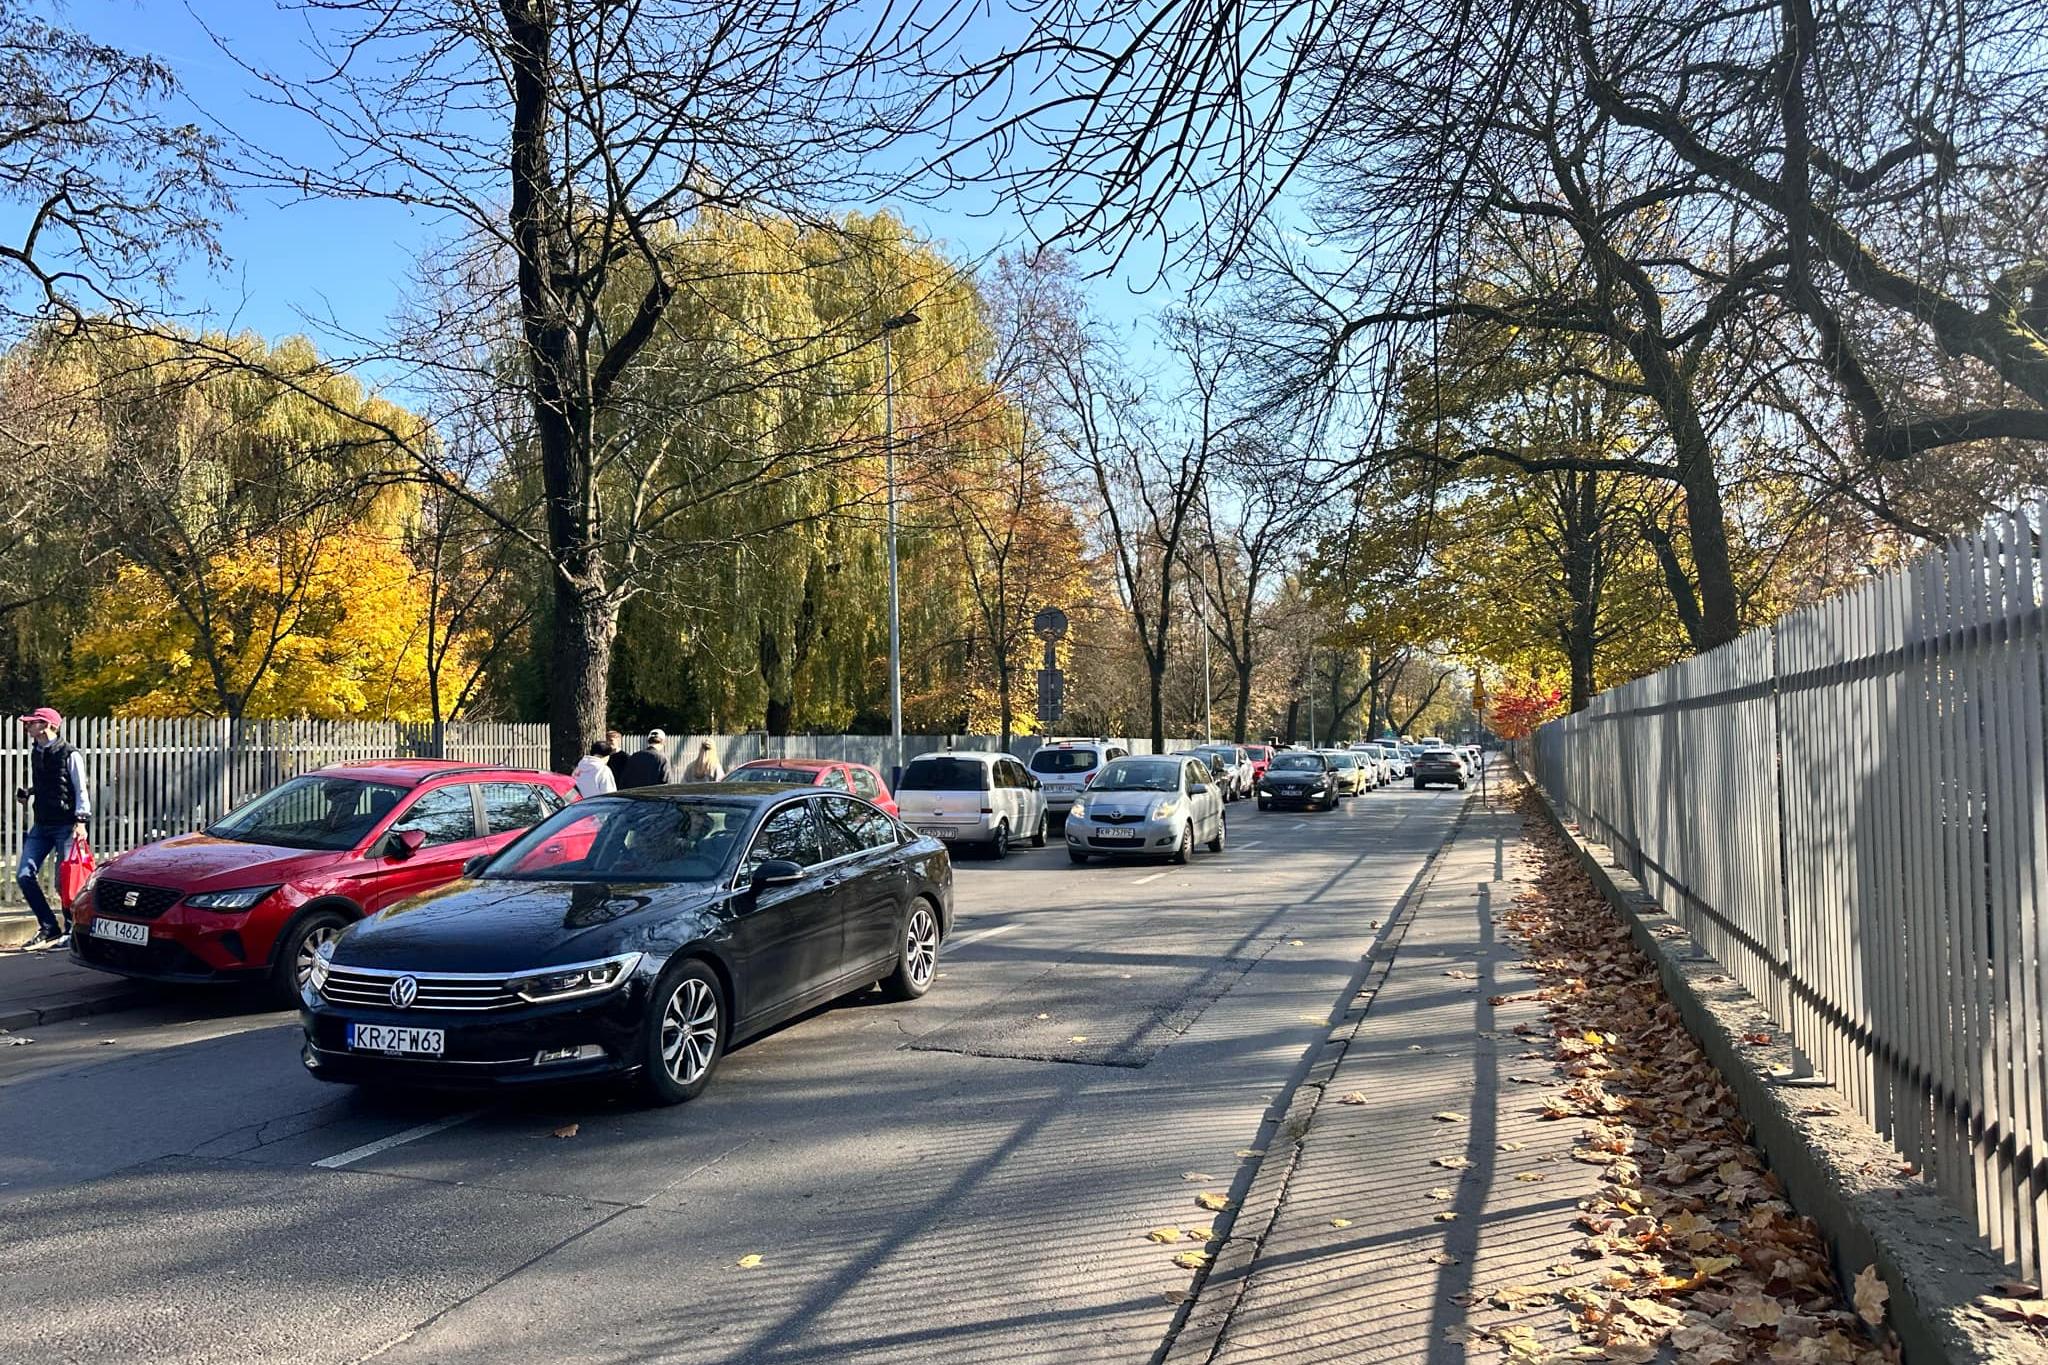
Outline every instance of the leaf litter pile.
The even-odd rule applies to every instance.
[[[1899,1359],[1897,1341],[1884,1325],[1886,1287],[1872,1268],[1865,1271],[1845,1298],[1814,1224],[1793,1212],[1748,1136],[1733,1097],[1665,999],[1653,968],[1525,792],[1522,810],[1531,883],[1502,917],[1541,978],[1548,1030],[1522,1025],[1518,1031],[1548,1038],[1549,1055],[1567,1083],[1562,1096],[1542,1109],[1544,1119],[1587,1124],[1571,1156],[1602,1168],[1602,1189],[1579,1205],[1580,1257],[1595,1264],[1596,1280],[1558,1291],[1584,1344],[1565,1353],[1547,1351],[1526,1328],[1470,1329],[1466,1339],[1476,1347],[1482,1337],[1518,1358],[1565,1355],[1643,1363],[1671,1348],[1680,1362],[1714,1365],[1763,1360],[1783,1365],[1886,1365]]]

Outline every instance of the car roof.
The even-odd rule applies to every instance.
[[[927,759],[950,758],[974,759],[992,762],[1012,756],[1006,753],[997,753],[980,750],[948,750],[931,751],[913,756],[906,762],[913,763]]]
[[[780,758],[765,757],[747,761],[732,770],[737,771],[750,767],[776,767],[819,771],[830,768],[844,765],[849,761],[808,758]]]
[[[434,779],[456,775],[505,775],[531,779],[570,780],[557,774],[510,765],[484,764],[457,760],[392,758],[339,763],[324,766],[304,775],[349,778],[401,786],[415,786]]]

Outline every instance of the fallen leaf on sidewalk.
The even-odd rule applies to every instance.
[[[552,1131],[552,1137],[559,1139],[575,1138],[580,1130],[580,1125],[576,1123],[571,1123],[557,1128]]]
[[[1525,1150],[1527,1143],[1517,1140],[1510,1140],[1497,1143],[1497,1149],[1506,1152],[1515,1152]]]
[[[1182,1228],[1183,1235],[1191,1240],[1206,1242],[1213,1239],[1215,1235],[1212,1227],[1207,1225],[1199,1227]]]
[[[1196,1197],[1196,1203],[1201,1207],[1210,1211],[1227,1211],[1235,1206],[1225,1194],[1214,1192],[1203,1192]]]
[[[1162,1291],[1161,1298],[1167,1305],[1177,1305],[1185,1301],[1189,1297],[1186,1291],[1175,1289]]]
[[[764,1260],[759,1253],[750,1253],[740,1257],[736,1264],[740,1268],[751,1269],[760,1266]]]
[[[1184,1172],[1181,1178],[1186,1182],[1201,1183],[1211,1182],[1217,1178],[1213,1174],[1189,1171],[1191,1172]]]
[[[1369,1103],[1369,1097],[1362,1092],[1353,1091],[1346,1094],[1341,1097],[1338,1103],[1348,1105],[1365,1105]]]
[[[1435,1221],[1442,1222],[1451,1222],[1457,1220],[1458,1214],[1455,1212],[1446,1211],[1435,1214]]]
[[[1517,1174],[1515,1180],[1522,1183],[1534,1183],[1543,1181],[1547,1178],[1543,1172],[1525,1171]]]
[[[1436,1121],[1446,1123],[1463,1123],[1467,1117],[1463,1114],[1453,1111],[1442,1111],[1432,1115]]]
[[[1084,1035],[1076,1035],[1070,1037],[1069,1042],[1073,1044],[1080,1044],[1088,1041],[1088,1036]]]
[[[1203,1251],[1188,1251],[1179,1254],[1172,1258],[1173,1264],[1182,1268],[1192,1270],[1200,1269],[1209,1264],[1214,1258],[1208,1253]]]
[[[1514,1356],[1525,1358],[1533,1358],[1543,1355],[1543,1350],[1532,1329],[1519,1323],[1494,1329],[1492,1336]]]
[[[1461,1264],[1460,1259],[1445,1252],[1434,1252],[1423,1258],[1428,1262],[1442,1266]]]
[[[1867,1267],[1856,1276],[1853,1292],[1853,1302],[1858,1316],[1873,1327],[1883,1322],[1890,1291],[1873,1264]]]
[[[1524,1284],[1512,1284],[1493,1291],[1488,1300],[1502,1309],[1515,1310],[1534,1300],[1548,1299],[1550,1290],[1539,1286]]]
[[[1352,1220],[1344,1218],[1334,1218],[1330,1220],[1330,1224],[1333,1228],[1340,1229],[1347,1228],[1352,1226]]]
[[[1472,980],[1477,979],[1476,974],[1460,969],[1450,969],[1442,973],[1445,977],[1458,980]]]
[[[2025,1322],[2036,1327],[2048,1326],[2048,1302],[2037,1298],[2024,1298],[1987,1295],[1976,1299],[1976,1304],[1990,1316],[2010,1320]]]
[[[1436,1187],[1427,1191],[1427,1197],[1432,1200],[1439,1201],[1448,1201],[1453,1198],[1453,1191],[1446,1187]]]
[[[1246,1159],[1257,1157],[1261,1157],[1266,1154],[1264,1149],[1239,1149],[1236,1153],[1237,1158]]]
[[[1460,1155],[1434,1157],[1432,1164],[1447,1169],[1461,1170],[1470,1168],[1475,1164],[1470,1158]]]
[[[1152,1242],[1160,1244],[1170,1244],[1179,1242],[1183,1238],[1180,1229],[1176,1227],[1163,1227],[1152,1229],[1145,1234],[1146,1239]]]

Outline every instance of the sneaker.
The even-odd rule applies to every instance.
[[[48,928],[39,928],[35,935],[21,945],[23,950],[40,950],[54,945],[60,936],[57,930]]]
[[[53,938],[47,946],[51,951],[61,951],[68,950],[72,937],[71,932],[67,930]]]

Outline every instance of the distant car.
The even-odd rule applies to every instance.
[[[1225,782],[1227,800],[1240,800],[1251,795],[1255,787],[1254,764],[1245,749],[1235,745],[1200,745],[1192,752],[1211,759],[1212,769],[1218,769]]]
[[[1103,739],[1058,738],[1046,740],[1029,760],[1029,770],[1041,783],[1047,810],[1053,820],[1064,820],[1073,804],[1103,766],[1129,752],[1122,746]]]
[[[1359,796],[1369,790],[1369,771],[1356,755],[1347,750],[1323,750],[1323,754],[1336,774],[1339,795],[1345,797]]]
[[[698,1095],[731,1045],[839,997],[878,984],[894,999],[911,1000],[929,991],[952,914],[952,870],[944,847],[846,794],[753,783],[720,783],[646,789],[595,796],[560,811],[456,883],[367,920],[322,946],[302,994],[303,1065],[318,1080],[382,1086],[513,1085],[598,1077],[633,1081],[654,1104],[674,1104]]]
[[[1351,753],[1368,771],[1368,787],[1374,789],[1387,785],[1392,779],[1391,769],[1378,745],[1369,741],[1360,741],[1348,746]]]
[[[277,1001],[294,1005],[320,948],[361,918],[458,879],[468,860],[497,851],[571,801],[573,780],[558,774],[441,760],[397,759],[336,765],[288,780],[230,812],[205,830],[144,845],[105,864],[74,904],[73,960],[103,972],[166,982],[264,981]]]
[[[1405,764],[1394,746],[1383,742],[1374,741],[1369,743],[1369,749],[1379,761],[1387,784],[1407,776]]]
[[[1243,747],[1252,764],[1254,788],[1264,776],[1274,751],[1272,747],[1267,745],[1245,745]]]
[[[1227,834],[1223,794],[1206,759],[1196,754],[1121,757],[1103,769],[1067,820],[1065,833],[1070,859],[1079,865],[1096,856],[1167,855],[1180,864],[1188,861],[1197,842],[1218,853],[1224,850]]]
[[[1012,841],[1028,838],[1034,847],[1044,847],[1047,841],[1048,811],[1040,781],[1011,755],[976,751],[952,750],[919,755],[904,766],[896,792],[902,820],[917,832],[951,843],[982,846],[993,858],[1004,858]]]
[[[1413,769],[1412,783],[1416,790],[1435,784],[1452,784],[1462,790],[1467,786],[1468,777],[1462,757],[1454,750],[1445,746],[1424,749],[1417,757]]]
[[[730,781],[763,782],[797,786],[811,785],[848,792],[870,801],[893,817],[899,813],[898,805],[878,771],[864,764],[825,760],[763,758],[741,764],[727,775]]]
[[[1337,772],[1322,754],[1314,750],[1286,749],[1275,754],[1259,789],[1258,804],[1261,811],[1287,805],[1296,805],[1308,809],[1334,809],[1339,801]]]

